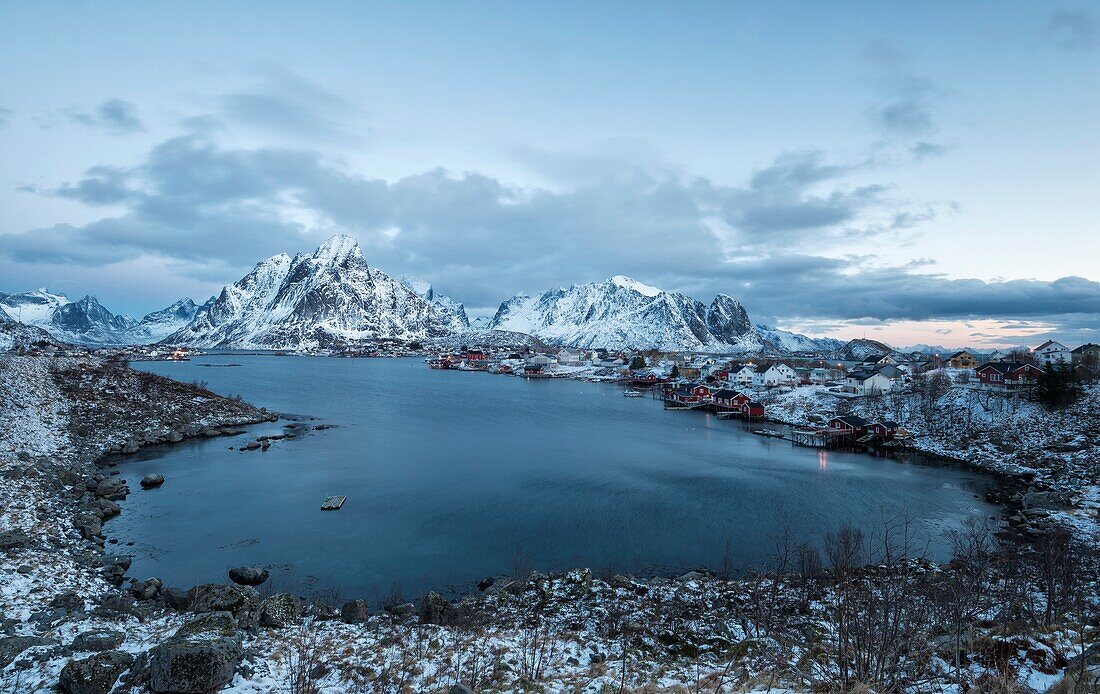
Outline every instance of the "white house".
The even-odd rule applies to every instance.
[[[742,386],[747,386],[752,385],[755,373],[755,365],[745,365],[736,371],[730,373],[730,381],[734,382]]]
[[[559,364],[570,366],[580,366],[587,362],[588,354],[581,350],[566,348],[562,348],[557,355],[557,360]]]
[[[879,370],[865,370],[861,369],[850,372],[846,378],[844,390],[857,394],[866,395],[891,392],[896,383]]]
[[[1049,340],[1033,350],[1033,354],[1038,362],[1042,365],[1047,366],[1054,364],[1068,364],[1072,362],[1072,355],[1070,349],[1058,342]]]
[[[783,362],[773,362],[771,363],[762,363],[757,365],[752,375],[752,386],[757,387],[770,387],[782,385],[793,385],[798,382],[798,376],[793,368]]]

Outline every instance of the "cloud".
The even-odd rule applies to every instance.
[[[1067,50],[1091,50],[1100,45],[1100,22],[1095,13],[1087,9],[1062,9],[1051,13],[1045,26],[1045,34],[1058,46]]]
[[[352,142],[360,140],[369,131],[362,126],[356,127],[351,122],[358,116],[357,109],[346,99],[292,72],[270,64],[259,64],[252,69],[258,79],[251,87],[226,94],[219,98],[219,113],[214,118],[284,136],[309,139],[321,139],[340,142]]]
[[[0,127],[4,127],[10,122],[11,110],[4,108],[0,107]]]
[[[149,257],[194,281],[234,281],[263,256],[309,249],[335,231],[351,232],[362,241],[368,261],[391,272],[422,275],[469,306],[491,306],[518,291],[538,291],[563,283],[592,281],[620,273],[703,298],[722,292],[740,297],[759,320],[777,317],[838,321],[997,318],[1046,320],[1050,315],[1073,316],[1086,327],[1100,318],[1100,283],[1072,276],[1055,281],[950,279],[931,273],[931,261],[919,258],[903,265],[885,265],[869,252],[827,257],[820,251],[834,240],[869,248],[932,218],[935,206],[892,200],[887,184],[851,185],[850,178],[875,172],[868,162],[835,163],[816,151],[789,152],[751,173],[743,185],[725,185],[634,162],[620,172],[610,163],[602,176],[573,178],[571,161],[546,156],[573,185],[566,190],[518,186],[488,175],[434,169],[391,181],[365,176],[329,163],[314,151],[290,148],[226,148],[204,131],[162,141],[135,167],[95,166],[81,180],[55,188],[53,195],[122,212],[81,226],[64,225],[0,235],[0,254],[18,263],[108,268]]]
[[[116,98],[102,102],[92,113],[70,110],[66,113],[70,120],[90,127],[99,128],[115,135],[124,135],[146,130],[136,114],[137,108],[129,102]]]
[[[888,93],[886,98],[870,109],[871,120],[887,133],[903,136],[925,136],[935,132],[937,127],[933,114],[932,102],[937,93],[929,80],[905,74],[889,77],[889,84],[885,89]]]

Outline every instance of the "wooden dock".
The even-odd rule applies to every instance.
[[[321,506],[321,510],[325,511],[330,510],[339,510],[344,504],[346,500],[346,496],[338,495],[330,496],[325,498]]]

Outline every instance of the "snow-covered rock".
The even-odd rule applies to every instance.
[[[368,266],[357,243],[347,235],[336,235],[310,255],[300,254],[292,259],[284,253],[260,262],[253,271],[234,284],[225,286],[219,295],[200,308],[192,322],[162,340],[172,345],[306,350],[338,346],[379,338],[418,340],[452,334],[454,317],[387,274]]]
[[[463,330],[471,326],[465,310],[464,305],[445,295],[438,293],[429,282],[418,277],[406,275],[402,275],[399,280],[402,284],[433,305],[446,317],[448,317],[452,328],[456,330]]]
[[[178,330],[193,320],[200,308],[189,298],[184,298],[163,309],[148,314],[142,318],[140,322],[128,331],[126,335],[126,342],[136,344],[150,344],[158,342],[170,334]]]
[[[877,341],[864,338],[851,340],[833,354],[833,358],[841,360],[860,361],[876,356],[891,355],[896,351],[887,344]]]

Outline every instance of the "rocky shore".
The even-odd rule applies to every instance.
[[[1073,687],[1100,674],[1096,555],[1062,530],[1057,514],[1036,512],[1026,496],[1042,490],[1007,489],[994,499],[1013,506],[1008,532],[975,528],[957,539],[957,557],[949,565],[930,564],[904,542],[904,525],[885,528],[882,537],[862,537],[840,529],[824,552],[790,542],[777,542],[775,557],[757,574],[733,578],[700,570],[674,578],[595,576],[588,570],[485,579],[479,593],[454,602],[435,592],[410,600],[396,593],[379,605],[331,594],[297,595],[273,592],[263,567],[235,567],[223,583],[173,588],[152,577],[128,577],[129,558],[105,537],[122,497],[171,482],[171,472],[130,482],[112,464],[120,455],[193,437],[236,435],[249,424],[272,420],[276,415],[202,389],[94,359],[1,356],[0,372],[0,691],[133,692],[263,692],[578,691],[841,691],[868,684],[873,691],[1073,691]],[[270,437],[240,446],[245,452],[271,445]]]

